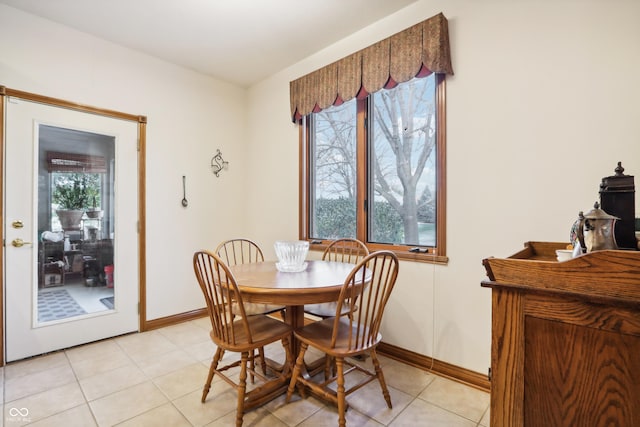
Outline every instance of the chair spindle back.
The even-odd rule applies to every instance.
[[[239,340],[252,342],[251,333],[245,312],[241,296],[234,277],[225,264],[218,256],[210,252],[203,250],[195,253],[193,257],[194,272],[205,298],[212,326],[212,339],[216,344],[221,343],[233,346]]]
[[[219,244],[215,251],[216,255],[222,259],[227,265],[232,266],[242,264],[260,262],[264,261],[263,253],[259,246],[253,241],[246,239],[230,239]]]
[[[345,281],[338,301],[332,339],[331,347],[334,347],[340,330],[339,323],[349,324],[349,350],[365,349],[375,345],[380,338],[379,332],[385,307],[396,281],[398,272],[398,258],[392,251],[379,251],[370,254],[361,260],[354,268]],[[349,316],[339,316],[338,313],[342,313],[344,307],[350,307]],[[371,276],[367,284],[367,276]]]
[[[322,260],[327,261],[333,261],[356,264],[363,258],[369,254],[369,251],[365,244],[359,240],[350,238],[344,238],[333,241],[325,250],[322,257]]]

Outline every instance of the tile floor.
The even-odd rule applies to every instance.
[[[209,320],[204,318],[148,332],[123,336],[10,364],[1,369],[3,413],[2,426],[9,427],[26,425],[71,427],[108,426],[209,426],[234,426],[236,400],[234,390],[225,382],[215,376],[209,396],[204,404],[199,401],[214,347],[208,336]],[[393,403],[393,409],[387,408],[377,382],[372,382],[348,397],[350,408],[347,413],[348,426],[485,426],[489,425],[489,394],[381,356],[381,360]],[[244,415],[244,425],[255,427],[317,427],[337,425],[337,409],[310,396],[303,400],[296,394],[289,405],[284,403],[284,395]],[[281,347],[268,347],[266,352],[275,359],[282,351]]]

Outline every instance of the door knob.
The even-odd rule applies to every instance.
[[[22,221],[20,220],[16,220],[12,222],[12,227],[18,229],[20,229],[24,227],[24,225]]]
[[[12,241],[12,245],[15,247],[21,247],[25,245],[30,245],[33,243],[31,242],[26,242],[19,238],[17,238]]]

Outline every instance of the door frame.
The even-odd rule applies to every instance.
[[[4,264],[5,246],[4,223],[6,219],[4,215],[4,182],[5,120],[5,108],[7,97],[13,97],[42,104],[119,119],[136,122],[138,126],[138,223],[139,237],[138,241],[139,283],[139,331],[144,331],[148,328],[146,316],[146,191],[145,183],[146,169],[146,128],[147,120],[146,116],[130,114],[96,107],[8,88],[0,85],[0,218],[2,222],[0,229],[0,260],[0,321],[0,367],[5,365],[5,352],[4,293],[5,288],[4,277]]]

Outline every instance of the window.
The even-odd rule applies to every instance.
[[[307,115],[301,121],[301,144],[303,156],[302,178],[301,237],[320,245],[327,241],[343,237],[354,237],[366,242],[371,250],[392,249],[402,258],[443,263],[447,261],[445,251],[445,188],[444,75],[433,73],[426,77],[413,79],[389,89],[383,89],[362,99],[354,99]]]

